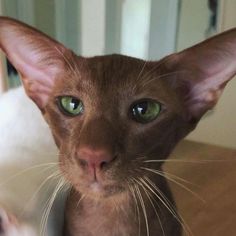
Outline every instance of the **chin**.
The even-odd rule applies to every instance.
[[[84,197],[96,200],[107,199],[108,199],[111,197],[113,198],[117,196],[118,197],[123,194],[127,192],[126,188],[124,186],[116,184],[102,184],[96,181],[93,182],[86,185],[79,185],[75,186],[76,191],[80,193],[82,197]]]

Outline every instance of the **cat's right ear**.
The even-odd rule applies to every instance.
[[[215,36],[196,45],[181,52],[169,56],[163,59],[163,73],[171,75],[165,79],[178,94],[183,103],[185,111],[185,117],[189,120],[198,120],[210,109],[212,109],[217,102],[226,85],[236,74],[236,28]]]
[[[66,71],[65,70],[67,65],[65,58],[71,54],[71,51],[67,49],[61,44],[50,38],[41,32],[21,22],[5,17],[0,17],[0,46],[9,60],[17,70],[21,76],[21,78],[27,94],[38,106],[42,111],[47,103],[50,95],[54,87],[55,82],[60,74]]]

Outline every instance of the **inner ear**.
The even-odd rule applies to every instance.
[[[26,92],[31,99],[42,109],[46,106],[48,100],[57,80],[67,70],[67,62],[72,56],[72,52],[64,47],[63,45],[57,42],[41,32],[21,22],[5,17],[0,17],[0,46],[10,61],[20,74]]]
[[[226,85],[236,74],[236,29],[225,32],[200,43],[179,53],[174,54],[169,56],[163,60],[163,73],[173,73],[173,75],[166,79],[169,85],[176,90],[186,109],[189,118],[193,118],[199,120],[206,111],[213,108],[215,104],[216,104]]]

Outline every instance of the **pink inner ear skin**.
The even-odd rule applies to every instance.
[[[26,90],[27,95],[34,101],[41,110],[43,110],[46,105],[47,105],[50,94],[51,94],[52,88],[45,86],[44,87],[41,83],[37,83],[37,81],[33,81],[22,78],[22,81],[24,86]]]
[[[65,60],[63,57],[63,53],[67,53],[68,51],[64,46],[42,33],[22,23],[12,19],[4,17],[0,17],[0,46],[16,69],[22,76],[22,80],[27,94],[34,100],[41,110],[46,106],[49,97],[55,84],[55,80],[62,71],[65,71]]]
[[[236,73],[232,73],[232,68],[228,68],[226,69],[217,73],[219,74],[212,74],[211,77],[205,78],[202,80],[196,82],[193,86],[190,91],[189,95],[189,99],[187,102],[189,109],[193,116],[197,117],[201,117],[207,110],[211,109],[215,106],[221,95],[226,85],[229,81],[234,75]]]
[[[25,54],[18,54],[17,50],[13,53],[7,54],[10,60],[21,75],[21,78],[27,94],[38,106],[42,110],[46,105],[48,101],[49,96],[51,93],[54,86],[56,76],[59,72],[58,65],[47,65],[44,61],[44,65],[40,64],[40,59],[41,61],[40,55],[37,55],[32,52],[25,50]]]
[[[187,71],[187,75],[179,75],[176,81],[177,85],[176,87],[180,88],[180,92],[179,93],[185,103],[187,109],[190,117],[197,119],[200,119],[202,115],[216,104],[226,85],[236,74],[236,29],[232,29],[209,39],[183,51],[174,55],[172,62],[166,64],[166,68],[175,71],[183,70]],[[187,89],[181,89],[185,87],[187,84]]]

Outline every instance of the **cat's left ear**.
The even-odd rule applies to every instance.
[[[69,55],[72,53],[62,45],[41,32],[21,22],[5,17],[0,17],[0,48],[3,50],[10,61],[20,74],[27,94],[38,106],[42,111],[47,103],[54,86],[57,79],[66,69],[65,55]]]
[[[213,107],[217,102],[222,92],[228,81],[232,79],[236,74],[236,29],[224,32],[201,43],[183,51],[169,56],[163,59],[164,68],[164,72],[173,72],[174,77],[168,79],[179,93],[183,101],[188,113],[187,116],[194,119],[199,120],[206,111],[213,108]]]

